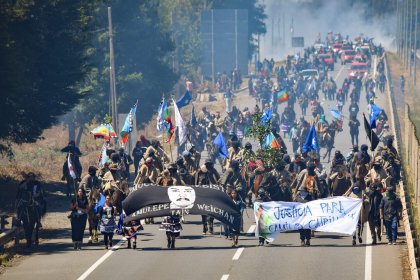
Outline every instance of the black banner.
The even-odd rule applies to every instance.
[[[127,216],[125,221],[137,220],[147,218],[167,216],[173,214],[180,214],[183,212],[192,215],[206,215],[211,216],[239,231],[241,218],[240,215],[240,209],[226,193],[223,187],[218,185],[188,186],[175,186],[167,187],[156,185],[143,185],[132,192],[123,202],[123,208]]]
[[[363,113],[364,121],[364,127],[368,138],[371,143],[371,151],[374,151],[378,145],[380,141],[378,137],[374,131],[372,131],[372,130],[369,123],[366,118],[364,114]]]

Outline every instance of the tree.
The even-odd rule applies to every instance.
[[[259,108],[257,104],[253,116],[252,115],[253,123],[249,129],[249,133],[252,138],[256,139],[259,143],[260,148],[256,152],[256,157],[262,159],[266,167],[273,168],[282,160],[283,156],[283,152],[281,149],[268,147],[264,147],[265,140],[271,132],[271,120],[264,124],[261,120],[263,113]]]
[[[0,106],[1,117],[0,128],[0,152],[11,152],[10,147],[11,142],[18,143],[35,142],[40,136],[43,130],[56,123],[58,117],[74,107],[83,95],[78,89],[78,85],[83,81],[88,69],[86,50],[93,35],[89,32],[92,10],[97,1],[58,0],[54,1],[42,0],[38,1],[24,0],[17,1],[9,0],[1,0],[0,19],[0,70],[0,88],[2,99]]]
[[[136,115],[138,124],[143,124],[151,119],[159,104],[163,94],[171,91],[178,77],[173,71],[169,63],[169,56],[174,49],[174,45],[169,30],[165,29],[160,20],[158,12],[162,8],[160,2],[155,0],[148,1],[122,0],[115,0],[108,4],[100,6],[94,14],[98,21],[98,26],[108,27],[107,9],[109,5],[112,9],[114,40],[114,52],[116,68],[116,88],[119,112],[127,112],[139,99],[139,108]],[[81,87],[83,91],[89,93],[79,106],[73,116],[80,127],[93,119],[101,120],[104,115],[109,112],[109,55],[108,32],[106,28],[103,32],[98,33],[93,47],[87,50],[91,57],[91,62],[94,66],[89,73],[85,83]]]

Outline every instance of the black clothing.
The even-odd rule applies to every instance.
[[[383,212],[383,216],[384,220],[388,220],[389,221],[398,216],[399,212],[402,208],[402,204],[400,199],[397,197],[395,193],[386,192],[381,202],[379,207]]]

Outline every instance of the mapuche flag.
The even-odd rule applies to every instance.
[[[137,103],[131,108],[131,109],[127,116],[123,127],[120,133],[120,134],[122,138],[122,143],[125,145],[128,139],[129,135],[132,131],[133,130],[134,118],[136,113]]]

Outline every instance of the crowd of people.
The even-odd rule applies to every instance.
[[[80,249],[87,220],[91,223],[95,216],[98,220],[97,226],[104,237],[105,248],[113,247],[113,235],[118,226],[113,217],[123,214],[118,205],[128,192],[128,182],[133,181],[134,185],[149,183],[165,186],[211,185],[216,184],[223,186],[227,194],[243,213],[247,207],[252,208],[254,202],[281,201],[294,201],[303,203],[332,195],[344,195],[362,198],[368,209],[364,219],[359,220],[358,229],[353,238],[353,245],[356,245],[356,234],[362,243],[361,232],[364,222],[369,222],[374,245],[381,239],[380,223],[384,222],[390,244],[396,244],[398,220],[401,216],[401,203],[396,194],[396,188],[399,182],[401,163],[399,155],[393,145],[393,137],[389,129],[388,120],[383,110],[377,118],[375,131],[384,144],[370,154],[366,144],[359,145],[359,103],[363,88],[368,105],[376,104],[377,92],[383,92],[384,73],[383,50],[369,41],[370,51],[361,57],[370,63],[374,54],[378,58],[376,78],[369,74],[352,78],[347,78],[339,86],[325,68],[324,62],[318,60],[317,55],[332,49],[306,48],[303,55],[288,56],[286,65],[276,66],[274,60],[257,63],[257,74],[249,79],[249,94],[255,98],[271,127],[271,131],[279,144],[280,156],[273,161],[263,157],[247,138],[255,122],[254,113],[248,108],[240,110],[235,106],[227,106],[225,118],[221,112],[209,112],[204,106],[197,121],[187,123],[188,142],[180,147],[178,156],[174,161],[157,140],[148,140],[142,135],[130,155],[123,148],[107,150],[108,161],[100,168],[90,165],[87,175],[77,184],[71,206],[72,237],[75,249]],[[312,125],[316,128],[320,148],[325,148],[329,162],[336,134],[343,131],[344,118],[339,117],[327,122],[326,115],[329,109],[323,107],[322,99],[337,102],[337,111],[344,116],[343,105],[350,101],[348,123],[351,141],[347,144],[353,148],[349,154],[344,154],[337,148],[333,154],[330,170],[326,170],[321,163],[322,154],[318,151],[306,151],[302,148]],[[175,248],[175,240],[180,234],[185,217],[174,215],[164,218],[160,228],[166,232],[168,248]],[[122,224],[122,231],[135,249],[137,231],[142,228],[141,223]],[[220,157],[219,147],[212,142],[220,132],[225,137],[228,148],[227,158]],[[239,232],[224,224],[224,236],[232,241],[232,247],[238,246],[238,238],[243,230],[243,225]],[[214,234],[214,217],[202,216],[202,235]],[[228,91],[236,89],[240,73],[232,74],[233,86],[227,84],[229,79],[222,74],[219,78],[221,87]],[[311,230],[303,229],[299,231],[301,246],[310,246]],[[73,142],[65,149],[75,162],[80,154]],[[279,97],[280,93],[287,93],[286,106],[279,117]],[[320,69],[321,75],[305,77],[301,71],[306,69]],[[106,200],[103,206],[93,209],[98,202],[94,196],[102,192]],[[297,117],[294,107],[297,102],[301,110],[301,118]],[[337,178],[348,178],[348,184],[340,185]],[[286,139],[292,142],[292,151],[288,151],[285,144]],[[355,49],[362,43],[368,43],[363,41],[356,43],[347,42]],[[62,171],[67,174],[69,167],[67,159]],[[32,191],[32,184],[28,181],[25,188]],[[260,237],[259,246],[268,242]],[[202,158],[201,154],[206,149],[208,157]],[[134,164],[134,177],[129,171]],[[153,217],[145,223],[155,223]],[[77,170],[79,178],[83,171]],[[306,114],[309,106],[310,117]],[[220,163],[221,169],[215,167]]]

